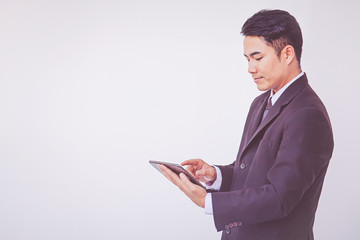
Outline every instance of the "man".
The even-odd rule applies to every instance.
[[[325,175],[333,149],[333,138],[331,126],[326,110],[320,99],[309,85],[306,75],[302,72],[300,63],[302,48],[302,37],[301,30],[295,18],[285,11],[279,10],[262,10],[247,20],[241,29],[244,37],[244,55],[248,62],[248,70],[259,90],[266,92],[257,97],[251,105],[246,122],[236,161],[226,166],[211,166],[200,159],[194,159],[183,162],[182,165],[189,165],[187,170],[207,185],[208,191],[190,182],[183,173],[178,176],[164,166],[160,166],[164,175],[180,188],[198,206],[205,208],[205,212],[214,216],[216,230],[223,231],[222,239],[269,240],[275,239],[292,240],[305,240],[314,239],[312,230],[317,206]]]

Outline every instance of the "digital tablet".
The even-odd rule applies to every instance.
[[[175,173],[179,175],[180,173],[184,173],[188,178],[191,182],[202,187],[202,188],[207,189],[195,178],[184,168],[181,165],[172,163],[165,162],[159,161],[150,160],[149,163],[162,173],[161,169],[158,166],[158,164],[161,164],[165,166],[171,170]]]

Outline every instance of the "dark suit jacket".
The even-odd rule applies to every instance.
[[[254,99],[249,111],[236,161],[230,165],[224,166],[219,166],[223,177],[221,191],[212,193],[213,210],[215,225],[218,231],[223,231],[222,239],[267,240],[277,239],[288,240],[308,240],[313,239],[313,226],[315,214],[326,171],[333,151],[333,138],[331,126],[327,112],[320,99],[308,84],[307,77],[303,75],[286,89],[270,110],[264,121],[260,123],[270,90]]]

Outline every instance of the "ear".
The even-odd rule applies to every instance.
[[[281,53],[281,55],[284,61],[288,64],[290,64],[295,58],[296,60],[295,52],[294,48],[292,47],[294,46],[288,45],[284,47]]]

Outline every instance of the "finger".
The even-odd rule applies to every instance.
[[[185,174],[181,173],[179,174],[181,175],[179,175],[183,185],[181,186],[183,187],[179,187],[184,193],[188,195],[190,193],[196,190],[196,185],[191,182],[187,177]]]
[[[165,166],[160,164],[158,165],[160,169],[161,169],[164,176],[166,177],[172,182],[176,185],[179,186],[183,183],[182,182],[178,175],[176,174],[168,168]]]
[[[186,170],[189,171],[193,171],[195,168],[195,166],[191,165],[187,165]]]
[[[186,168],[186,171],[191,172],[189,173],[195,172],[196,169],[197,168],[192,165],[188,165]]]
[[[204,177],[204,179],[208,181],[212,181],[214,177],[214,175],[212,167],[210,167],[208,168],[196,171],[196,176],[199,177]]]
[[[169,178],[169,179],[174,177],[174,175],[177,176],[175,173],[173,173],[170,169],[163,165],[158,164],[160,165],[158,165],[159,167],[162,171],[163,175],[164,175]]]
[[[206,169],[201,169],[203,170],[198,170],[195,172],[196,176],[205,176],[207,172]]]
[[[193,166],[191,165],[186,168],[186,169],[190,175],[192,175],[195,179],[199,179],[199,178],[196,174],[196,168]]]
[[[192,159],[184,161],[180,164],[184,166],[185,165],[197,165],[203,160],[199,159]]]
[[[182,182],[186,187],[190,187],[188,186],[192,185],[194,184],[190,182],[190,181],[185,174],[181,173],[179,174],[181,175],[179,175]]]
[[[169,169],[165,166],[161,164],[158,164],[159,169],[160,168],[163,175],[170,180],[171,180],[169,176]]]
[[[157,165],[161,170],[163,172],[167,170],[168,168],[165,166],[161,164],[157,164]]]

